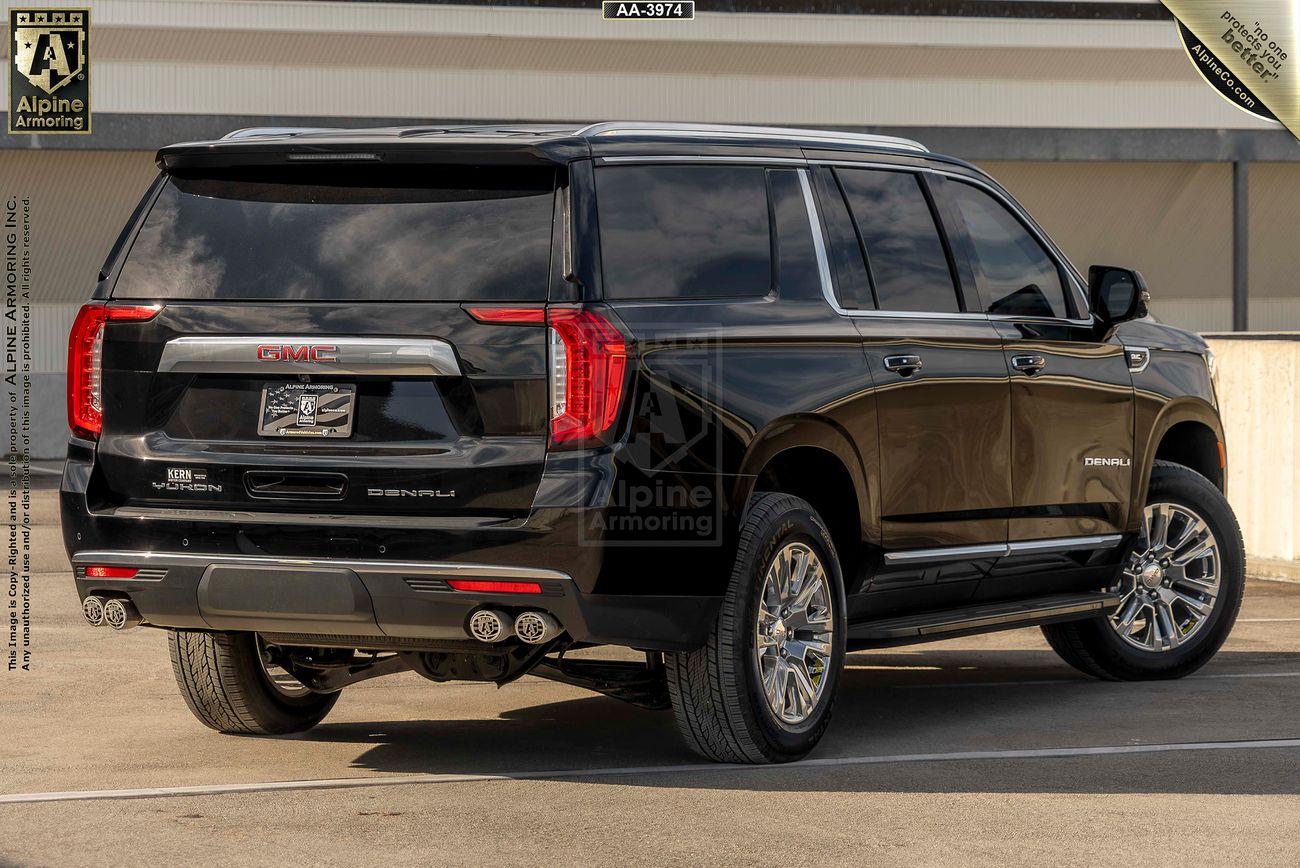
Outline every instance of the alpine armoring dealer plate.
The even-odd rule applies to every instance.
[[[318,383],[291,382],[267,385],[263,388],[258,435],[272,437],[349,437],[352,430],[355,386]]]

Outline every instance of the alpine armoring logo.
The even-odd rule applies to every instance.
[[[10,14],[10,89],[8,130],[10,134],[90,134],[89,41],[90,11],[83,9],[11,9]]]
[[[1188,55],[1205,80],[1226,100],[1241,110],[1261,119],[1275,123],[1280,121],[1246,83],[1241,81],[1216,54],[1209,43],[1200,39],[1181,23],[1177,22],[1179,33]],[[1262,81],[1267,81],[1269,76],[1276,78],[1277,74],[1267,67],[1264,61],[1250,56],[1251,46],[1248,33],[1245,37],[1232,27],[1228,27],[1219,46],[1221,50],[1236,53],[1257,69]]]

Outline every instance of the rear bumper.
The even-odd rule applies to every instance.
[[[71,557],[79,596],[97,593],[129,595],[148,624],[164,627],[246,631],[355,639],[360,648],[367,637],[377,645],[458,642],[471,642],[464,628],[472,612],[484,606],[505,611],[542,610],[551,613],[576,641],[658,650],[684,650],[704,643],[720,602],[717,597],[687,596],[616,595],[584,593],[566,572],[526,567],[453,562],[281,558],[264,556],[84,549]],[[539,583],[542,594],[477,593],[453,590],[447,579],[515,580]],[[85,567],[92,564],[135,568],[138,573],[131,579],[87,578]]]

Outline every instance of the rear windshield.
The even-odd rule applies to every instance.
[[[132,246],[115,287],[114,297],[136,299],[303,300],[444,300],[541,301],[547,296],[553,208],[554,171],[500,167],[342,167],[335,165],[169,177]]]

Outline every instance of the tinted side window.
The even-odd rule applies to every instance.
[[[768,181],[772,199],[777,241],[777,285],[782,298],[816,298],[821,296],[821,286],[808,211],[798,170],[768,170]]]
[[[772,238],[764,168],[760,166],[603,166],[596,169],[596,191],[605,295],[610,298],[753,297],[766,295],[772,288]]]
[[[958,312],[960,307],[949,263],[929,204],[917,175],[905,172],[847,169],[837,171],[865,248],[867,262],[880,310]]]
[[[1063,318],[1069,316],[1060,269],[1043,247],[1002,203],[987,193],[969,184],[954,182],[946,185],[966,226],[970,242],[972,258],[982,296],[989,313]]]
[[[834,268],[836,290],[841,306],[847,309],[873,309],[875,303],[860,242],[839,183],[829,169],[817,168],[814,176],[817,180],[823,221],[826,231],[830,257]]]

